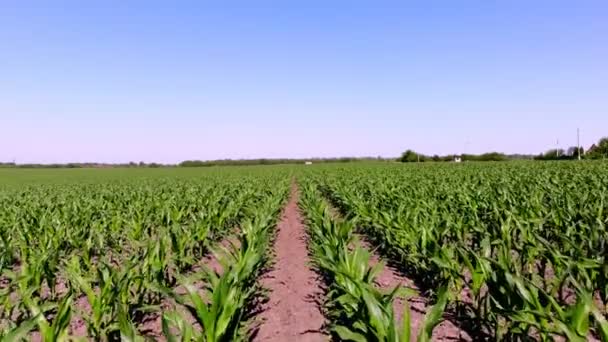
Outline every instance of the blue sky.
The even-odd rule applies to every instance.
[[[409,147],[428,154],[475,153],[494,150],[512,153],[538,153],[555,146],[558,138],[561,148],[576,144],[576,127],[580,127],[584,147],[608,134],[608,2],[604,1],[300,1],[192,2],[116,1],[8,1],[0,2],[0,161],[30,162],[100,161],[105,162],[149,161],[176,162],[186,159],[244,158],[266,157],[395,156]]]

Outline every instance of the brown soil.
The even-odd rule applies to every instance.
[[[419,295],[414,295],[408,299],[401,297],[396,298],[393,305],[396,320],[400,323],[403,316],[404,304],[407,299],[410,310],[411,341],[415,341],[426,313],[430,306],[425,298]],[[414,282],[401,274],[390,266],[385,265],[376,279],[376,283],[382,290],[390,290],[399,285],[405,288],[410,288],[418,292],[419,291]],[[470,341],[472,340],[468,334],[448,320],[444,320],[434,329],[432,339],[434,341]],[[370,263],[372,266],[380,262],[380,258],[365,239],[361,238],[361,246],[369,250],[371,254]]]
[[[325,320],[316,300],[324,294],[315,273],[309,266],[309,260],[307,248],[307,237],[301,214],[297,205],[298,199],[297,185],[293,184],[290,198],[284,210],[278,227],[277,237],[274,245],[275,253],[275,263],[272,270],[267,273],[261,280],[261,284],[270,291],[269,300],[263,307],[263,311],[260,315],[263,320],[255,337],[254,341],[327,341],[330,337],[322,330]]]
[[[82,315],[90,315],[92,311],[91,307],[88,301],[86,296],[82,296],[76,299],[75,299],[72,305],[75,310],[72,316],[69,326],[69,332],[72,337],[83,338],[87,336],[87,328],[86,323]]]

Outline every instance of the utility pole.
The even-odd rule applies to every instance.
[[[580,143],[580,130],[581,129],[577,128],[577,148],[578,158],[579,162],[581,160]]]
[[[559,158],[559,139],[557,139],[556,144],[556,157]]]

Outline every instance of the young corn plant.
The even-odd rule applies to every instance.
[[[304,186],[301,205],[306,215],[311,237],[313,262],[325,276],[328,287],[326,306],[331,320],[331,330],[340,340],[361,341],[410,341],[411,331],[408,306],[406,302],[404,310],[405,314],[400,326],[394,317],[393,302],[397,296],[406,297],[414,292],[397,287],[385,294],[375,286],[375,278],[384,266],[382,262],[370,267],[370,253],[361,247],[353,233],[353,224],[349,221],[338,221],[333,218],[327,205],[319,196],[314,186]],[[439,323],[447,301],[447,291],[443,290],[440,295],[439,302],[430,310],[417,338],[420,341],[429,341],[435,326]]]
[[[39,306],[34,299],[26,299],[26,305],[30,308],[31,316],[36,318],[36,322],[41,339],[45,342],[57,342],[70,341],[71,339],[68,334],[68,329],[71,317],[72,294],[69,294],[62,299],[58,304],[49,305]],[[45,316],[51,309],[55,310],[52,321],[50,323]]]
[[[69,278],[73,288],[84,293],[90,306],[92,312],[79,312],[84,317],[89,335],[97,340],[101,340],[117,338],[120,334],[119,316],[130,318],[139,313],[145,312],[151,308],[138,301],[143,296],[134,296],[132,292],[141,293],[141,276],[133,264],[126,264],[124,269],[119,271],[103,262],[98,268],[94,278],[83,275],[81,271],[78,258],[73,258],[67,268]]]
[[[185,279],[181,281],[188,293],[183,295],[169,289],[163,290],[179,304],[187,308],[200,326],[202,331],[198,331],[184,321],[177,312],[165,313],[163,317],[163,332],[169,341],[186,341],[191,339],[208,342],[241,340],[245,338],[243,332],[243,321],[248,302],[258,290],[255,282],[260,271],[267,261],[267,250],[270,239],[270,231],[274,226],[283,195],[273,195],[256,207],[256,213],[252,219],[247,219],[241,223],[241,232],[237,243],[230,242],[227,248],[212,249],[212,253],[221,265],[221,271],[216,271],[209,268],[204,268],[201,274],[196,275],[194,279],[201,278],[206,284],[203,289],[195,287],[192,280]]]
[[[479,167],[470,163],[464,168],[448,166],[410,169],[403,166],[331,169],[309,174],[331,200],[337,203],[348,219],[356,220],[384,251],[405,263],[427,284],[451,284],[450,301],[467,308],[468,318],[481,323],[482,330],[493,333],[496,339],[552,339],[556,336],[572,339],[596,335],[602,337],[602,323],[592,312],[608,313],[606,305],[606,256],[608,252],[607,209],[608,180],[605,165],[579,164],[559,168],[554,165],[510,164]],[[589,330],[572,328],[572,321],[586,322],[574,317],[573,311],[587,313],[579,317],[589,317]],[[591,295],[594,305],[580,304],[587,293]],[[471,296],[460,296],[462,290]]]

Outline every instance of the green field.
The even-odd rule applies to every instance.
[[[262,273],[274,263],[273,242],[278,221],[293,185],[300,189],[299,206],[305,219],[311,261],[324,283],[324,310],[327,333],[335,339],[378,341],[428,340],[442,320],[450,319],[466,325],[469,335],[492,340],[608,339],[606,318],[608,294],[608,163],[597,161],[574,162],[436,163],[358,163],[346,164],[191,168],[59,169],[0,169],[0,335],[7,340],[68,340],[72,337],[99,340],[175,339],[182,341],[224,341],[251,338],[252,313],[261,298],[272,295],[258,283]],[[413,291],[386,292],[375,281],[377,267],[369,262],[370,253],[376,253],[418,284],[419,290],[432,307],[420,330],[414,331],[407,312],[397,321],[393,302],[399,296],[411,296]],[[367,239],[374,251],[359,242]]]
[[[485,331],[491,339],[524,339],[533,336],[540,339],[550,339],[560,335],[570,340],[592,338],[587,329],[595,324],[599,335],[606,341],[607,326],[605,321],[608,298],[608,170],[607,163],[496,163],[343,168],[314,171],[306,174],[313,187],[328,198],[387,255],[428,289],[448,288],[448,301],[456,311],[474,324],[472,331]]]
[[[268,168],[278,168],[270,166],[243,166],[237,168],[227,167],[186,168],[174,167],[150,168],[54,168],[50,169],[40,168],[31,169],[9,168],[0,168],[0,186],[37,184],[41,185],[50,184],[91,183],[119,181],[126,182],[134,180],[151,179],[188,179],[205,177],[215,175],[241,175],[261,172],[257,170]]]

